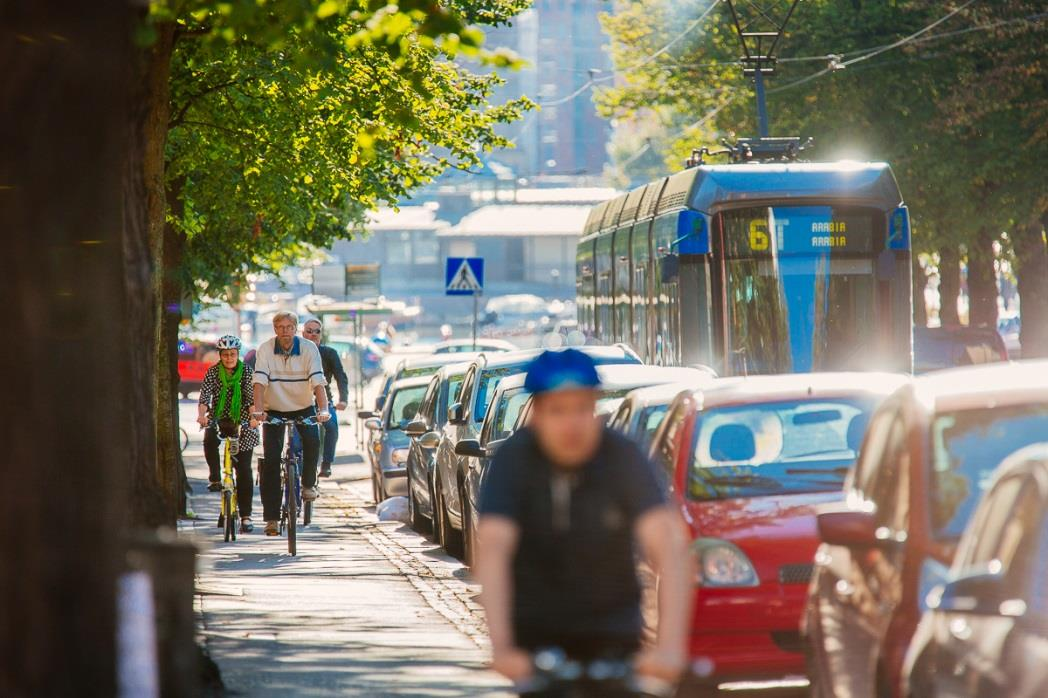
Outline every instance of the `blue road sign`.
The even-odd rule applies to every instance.
[[[467,296],[478,295],[483,292],[484,278],[484,259],[479,257],[447,257],[446,262],[445,279],[446,295],[460,295]]]

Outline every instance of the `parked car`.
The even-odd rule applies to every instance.
[[[944,580],[959,538],[1000,462],[1013,451],[1044,439],[1048,431],[1048,361],[990,365],[941,371],[917,378],[890,397],[871,421],[860,458],[846,485],[846,501],[818,513],[818,526],[821,539],[803,627],[810,653],[814,696],[898,696],[903,660],[931,588]]]
[[[381,411],[392,384],[402,379],[414,377],[428,377],[433,375],[442,367],[449,364],[472,360],[478,353],[445,353],[443,354],[431,354],[403,359],[397,363],[393,369],[386,373],[376,399],[375,412]]]
[[[525,373],[518,373],[500,380],[488,407],[477,438],[460,440],[455,446],[455,454],[464,459],[465,465],[462,478],[460,498],[464,559],[471,565],[475,541],[480,488],[486,475],[490,461],[501,442],[526,423],[532,404],[531,395],[524,391]],[[597,414],[606,417],[627,393],[637,388],[660,384],[674,384],[681,387],[696,386],[710,379],[708,373],[694,369],[627,364],[597,366],[601,382],[600,396],[596,408]]]
[[[434,511],[434,485],[435,455],[451,404],[457,402],[463,379],[471,363],[465,362],[442,366],[431,379],[417,418],[404,430],[412,438],[407,462],[409,511],[412,527],[421,534],[433,531]]]
[[[975,512],[959,544],[948,582],[932,590],[927,601],[928,608],[919,624],[905,662],[903,692],[914,698],[1030,698],[1048,696],[1048,443],[1040,443],[1013,454],[998,469],[993,485]]]
[[[841,499],[845,475],[857,456],[867,422],[879,403],[907,378],[879,373],[821,373],[719,379],[698,390],[680,394],[672,403],[652,443],[652,452],[663,456],[672,495],[691,534],[699,574],[695,590],[694,616],[689,647],[694,675],[688,678],[689,687],[699,690],[724,681],[774,679],[803,673],[805,666],[798,630],[818,539],[816,531],[816,506]]]
[[[522,371],[533,358],[539,354],[539,349],[513,352],[483,353],[474,359],[465,377],[459,402],[452,406],[437,450],[435,487],[436,517],[435,523],[437,540],[450,554],[461,557],[463,552],[461,496],[466,475],[466,459],[455,454],[455,446],[462,439],[477,439],[489,403],[500,379]],[[582,349],[592,356],[598,365],[630,363],[639,364],[640,360],[634,352],[623,344],[607,347],[587,347]]]
[[[405,429],[416,417],[430,381],[426,376],[400,380],[394,383],[381,416],[368,418],[364,425],[373,433],[370,445],[371,478],[374,502],[377,504],[389,497],[406,495],[408,491],[406,466],[410,441]]]
[[[206,371],[213,365],[219,361],[219,354],[214,342],[202,340],[180,339],[178,343],[178,354],[179,392],[182,398],[188,398],[189,393],[200,389]]]
[[[512,343],[504,340],[478,337],[475,342],[470,338],[445,340],[433,346],[432,354],[462,353],[515,351],[519,348]]]
[[[944,326],[935,328],[920,327],[914,328],[914,371],[918,374],[948,368],[1010,360],[1003,338],[993,327]]]
[[[681,393],[689,388],[674,384],[667,384],[636,389],[629,392],[622,401],[608,422],[609,427],[622,433],[636,442],[645,453],[649,450],[653,437],[662,421],[671,402]]]

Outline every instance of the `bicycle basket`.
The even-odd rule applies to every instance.
[[[228,418],[224,418],[219,420],[218,421],[218,428],[222,437],[229,439],[238,438],[239,434],[239,424]]]

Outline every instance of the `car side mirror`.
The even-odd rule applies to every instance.
[[[438,448],[441,440],[441,435],[436,432],[428,432],[420,437],[418,442],[421,447],[428,450],[432,450]]]
[[[478,440],[474,439],[464,439],[457,442],[454,449],[456,455],[468,457],[483,458],[488,454],[481,448]]]
[[[411,422],[404,428],[404,432],[411,437],[420,437],[429,431],[428,427],[424,421],[420,420],[416,420]]]
[[[378,431],[382,429],[382,424],[380,419],[376,417],[372,417],[365,420],[364,425],[368,430],[374,431]]]
[[[368,410],[361,410],[357,412],[358,419],[365,420],[376,416],[375,412]]]
[[[1025,602],[1020,599],[1009,599],[1003,575],[999,572],[978,572],[960,577],[936,587],[928,594],[927,603],[929,609],[943,611],[996,616],[1019,617],[1025,614],[1026,608]]]
[[[448,422],[454,425],[465,425],[465,420],[464,415],[465,411],[462,403],[455,403],[450,407],[448,415]]]
[[[817,525],[820,537],[825,543],[836,546],[855,547],[872,547],[878,545],[877,528],[874,516],[871,512],[851,510],[832,510],[817,513]]]
[[[498,449],[504,444],[507,439],[501,439],[499,440],[495,440],[488,442],[485,449],[486,453],[484,454],[489,458],[494,456]]]

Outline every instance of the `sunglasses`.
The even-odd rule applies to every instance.
[[[306,329],[305,331],[304,329],[304,334],[321,334],[322,330],[316,329]]]

